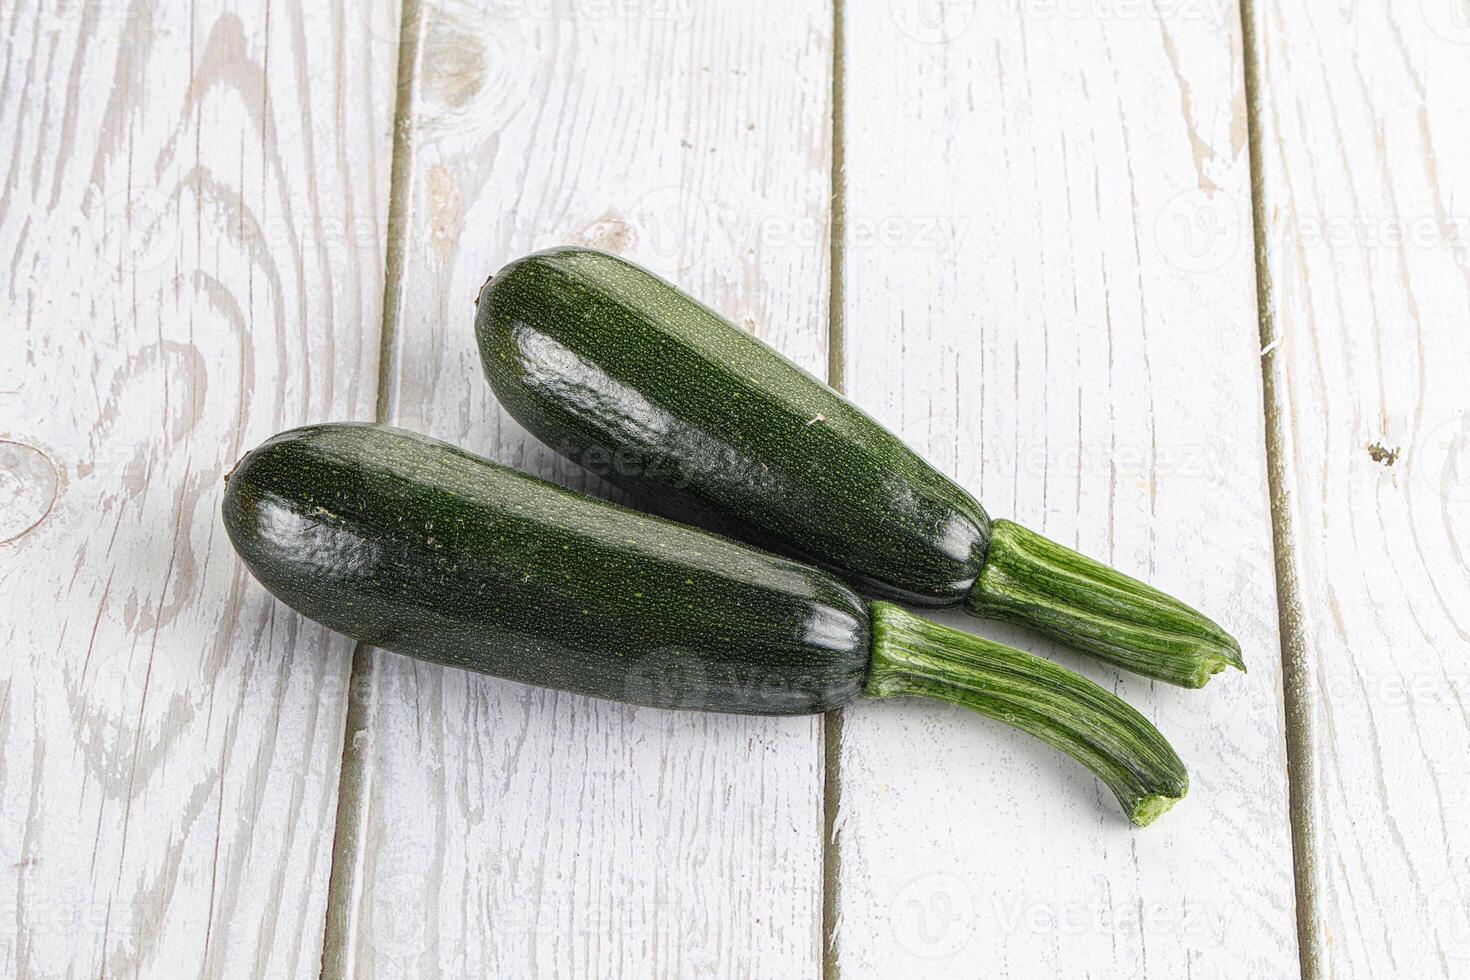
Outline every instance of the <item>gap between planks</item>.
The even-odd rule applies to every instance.
[[[839,393],[845,388],[845,341],[843,259],[845,239],[844,27],[843,0],[832,0],[832,28],[830,161],[831,179],[829,210],[828,384]],[[823,716],[822,880],[821,920],[819,924],[820,958],[823,980],[837,980],[839,971],[836,952],[838,899],[841,869],[838,836],[838,813],[841,802],[840,762],[844,712],[839,708]]]
[[[1256,291],[1261,350],[1262,389],[1269,502],[1271,516],[1281,650],[1289,816],[1291,832],[1299,961],[1302,980],[1317,980],[1322,975],[1314,941],[1317,904],[1311,876],[1313,825],[1310,805],[1313,789],[1309,679],[1304,664],[1304,633],[1301,621],[1300,589],[1291,552],[1293,533],[1285,486],[1284,432],[1275,369],[1280,341],[1271,302],[1272,287],[1267,251],[1268,225],[1264,211],[1262,150],[1260,38],[1255,35],[1254,0],[1240,0],[1238,15],[1241,24]]]
[[[371,794],[365,782],[372,745],[366,726],[367,701],[372,695],[373,653],[364,643],[354,645],[345,718],[320,974],[324,980],[353,977],[351,918],[360,905],[356,900],[360,886],[360,858],[368,828],[365,811]],[[405,0],[401,8],[397,67],[384,282],[384,296],[376,388],[375,420],[382,423],[392,416],[392,373],[401,321],[399,292],[407,241],[406,228],[411,195],[410,178],[412,171],[414,98],[419,71],[424,10],[421,0]]]

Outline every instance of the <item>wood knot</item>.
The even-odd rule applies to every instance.
[[[1368,443],[1366,449],[1371,460],[1387,467],[1392,467],[1397,461],[1399,454],[1398,447],[1387,448],[1378,442]]]

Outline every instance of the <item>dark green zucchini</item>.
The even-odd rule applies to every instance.
[[[628,492],[636,506],[697,524],[830,569],[869,594],[921,606],[961,606],[979,616],[1021,623],[1131,670],[1194,688],[1229,664],[1244,669],[1238,643],[1215,623],[1167,595],[1008,521],[992,521],[978,502],[851,403],[785,358],[655,275],[621,258],[584,248],[557,248],[512,262],[488,281],[477,299],[476,331],[484,368],[498,399],[521,424],[548,445]]]
[[[689,527],[584,496],[413,433],[364,423],[308,426],[278,435],[244,457],[228,478],[222,516],[232,542],[256,578],[288,606],[354,639],[415,657],[527,683],[643,705],[756,714],[822,713],[864,697],[919,695],[959,703],[1036,735],[1079,760],[1107,783],[1134,822],[1144,825],[1185,794],[1188,779],[1182,764],[1157,730],[1127,704],[1094,683],[1041,659],[923,620],[885,602],[869,604],[839,580],[819,570]]]

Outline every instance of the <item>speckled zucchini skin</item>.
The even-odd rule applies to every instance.
[[[486,374],[499,400],[519,422],[551,447],[627,491],[637,505],[824,566],[870,593],[922,606],[957,605],[968,597],[985,559],[991,522],[980,504],[860,410],[796,365],[660,278],[621,258],[582,248],[558,248],[526,257],[503,268],[480,292],[476,320],[478,342]]]
[[[819,713],[848,703],[862,692],[870,664],[870,620],[864,600],[826,573],[697,530],[584,496],[413,433],[365,423],[306,426],[276,436],[246,456],[228,478],[222,514],[230,538],[252,573],[279,599],[305,615],[359,641],[411,656],[540,686],[651,706],[760,714]]]

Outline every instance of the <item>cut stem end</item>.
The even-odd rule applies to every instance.
[[[996,520],[992,527],[992,536],[982,569],[965,607],[974,615],[1023,625],[1128,670],[1184,687],[1198,688],[1229,666],[1245,671],[1239,643],[1225,630],[1196,610],[1150,586],[1010,521]]]
[[[1129,815],[1131,822],[1137,826],[1142,827],[1150,825],[1161,815],[1169,810],[1183,798],[1158,795],[1147,795],[1139,800]]]

